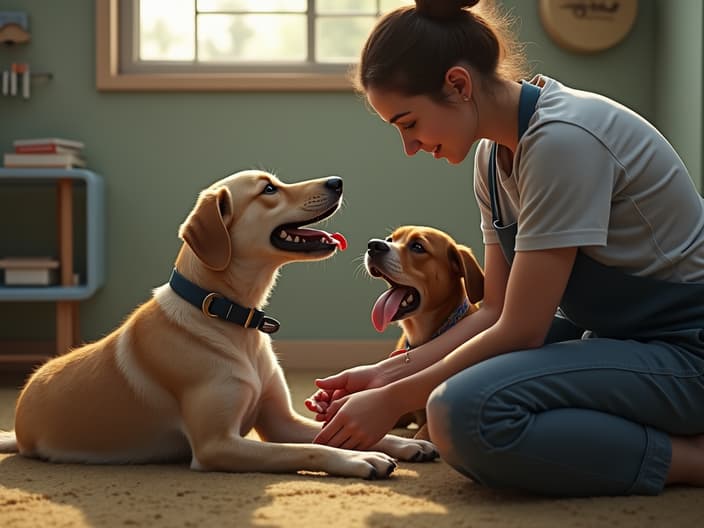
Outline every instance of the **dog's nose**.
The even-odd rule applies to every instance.
[[[368,254],[371,256],[384,252],[388,252],[390,248],[386,242],[382,240],[378,239],[371,239],[368,243]]]
[[[340,194],[342,193],[343,181],[340,177],[329,177],[325,183],[326,187]]]

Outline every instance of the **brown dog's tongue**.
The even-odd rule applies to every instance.
[[[371,315],[373,325],[378,332],[383,332],[391,321],[398,310],[400,304],[406,295],[408,289],[404,288],[394,287],[382,293],[375,303]]]

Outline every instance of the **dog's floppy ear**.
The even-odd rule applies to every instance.
[[[464,280],[465,290],[471,303],[476,303],[483,299],[484,291],[484,273],[481,267],[470,248],[459,244],[449,249],[449,256],[450,260],[457,268],[458,272],[463,276]]]
[[[179,229],[179,236],[191,249],[207,268],[217,271],[223,271],[230,262],[232,254],[232,246],[226,222],[232,215],[232,204],[230,192],[227,187],[221,187],[215,190],[207,190],[201,193],[193,210]]]

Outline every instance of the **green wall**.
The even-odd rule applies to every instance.
[[[31,101],[0,96],[0,148],[8,152],[15,137],[62,136],[84,140],[90,168],[104,176],[107,189],[107,282],[96,296],[80,305],[83,339],[96,339],[116,326],[136,305],[149,297],[151,289],[167,280],[178,247],[177,228],[192,207],[198,190],[234,171],[252,167],[274,170],[286,182],[336,173],[345,179],[345,207],[326,227],[346,234],[350,249],[323,263],[293,264],[283,270],[268,311],[283,322],[278,339],[363,339],[377,336],[370,323],[369,310],[382,288],[381,282],[368,279],[361,270],[361,260],[368,238],[382,236],[395,226],[406,223],[429,224],[446,230],[482,255],[478,212],[472,195],[472,160],[454,168],[425,154],[406,159],[396,132],[370,113],[358,96],[351,93],[98,93],[95,88],[93,0],[0,0],[0,10],[26,10],[30,16],[32,42],[22,47],[0,48],[0,66],[18,60],[28,61],[36,71],[52,71],[54,80],[36,83]],[[503,2],[520,20],[520,38],[525,41],[533,70],[554,76],[566,83],[612,96],[656,122],[658,89],[666,93],[671,86],[658,86],[656,52],[665,47],[653,38],[658,23],[655,0],[641,0],[637,23],[627,39],[612,50],[593,56],[574,55],[556,47],[543,32],[537,13],[537,2],[515,0]],[[52,336],[52,304],[8,303],[0,305],[0,338],[44,338]],[[27,191],[24,199],[12,198],[0,224],[0,247],[19,227],[11,221],[54,223],[49,208]],[[684,92],[682,99],[700,104],[700,92]],[[699,173],[699,154],[688,148],[684,154],[692,157]],[[701,45],[692,56],[701,64]],[[701,27],[701,7],[681,8],[696,10]]]
[[[686,163],[700,191],[702,187],[702,112],[703,39],[704,4],[699,0],[679,0],[675,1],[661,1],[656,4],[656,17],[658,21],[658,35],[656,51],[656,72],[653,81],[656,87],[655,107],[658,126],[663,133],[677,148],[680,155]]]

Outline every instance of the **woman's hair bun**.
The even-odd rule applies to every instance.
[[[416,0],[416,10],[419,15],[424,16],[428,18],[440,20],[450,19],[459,15],[464,8],[471,8],[477,4],[480,0]]]

